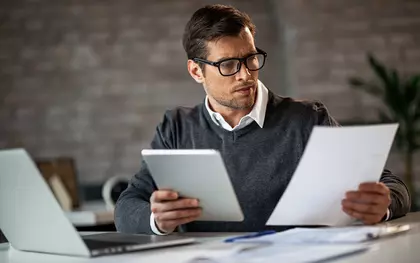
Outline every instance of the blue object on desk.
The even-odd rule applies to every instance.
[[[263,231],[250,234],[246,235],[229,238],[225,240],[224,241],[224,242],[229,243],[236,242],[234,241],[245,239],[250,239],[260,237],[266,235],[274,234],[277,232],[273,230],[266,230],[268,231]]]

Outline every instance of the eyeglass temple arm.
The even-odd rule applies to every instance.
[[[199,62],[207,64],[214,66],[216,66],[219,64],[216,62],[212,62],[204,59],[198,58],[193,58],[192,60],[195,62]]]

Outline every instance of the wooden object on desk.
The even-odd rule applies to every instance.
[[[53,175],[55,176],[50,177],[49,184],[50,188],[52,189],[55,196],[64,211],[71,211],[73,207],[71,198],[68,191],[67,190],[62,181],[58,175]]]
[[[74,161],[72,158],[57,158],[53,159],[41,159],[35,160],[36,165],[47,182],[50,182],[51,178],[57,175],[63,184],[69,195],[70,195],[72,208],[75,209],[80,206],[80,202],[78,190],[77,176]]]

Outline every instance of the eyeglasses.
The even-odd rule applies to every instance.
[[[241,70],[242,63],[247,69],[251,71],[258,71],[264,66],[267,55],[267,53],[257,47],[257,52],[249,55],[243,58],[229,58],[225,59],[215,62],[199,58],[193,58],[193,62],[199,62],[218,67],[219,71],[222,76],[230,76],[234,75]]]

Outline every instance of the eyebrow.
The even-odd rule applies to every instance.
[[[243,58],[244,58],[250,55],[258,53],[258,51],[256,50],[249,52],[244,55],[245,56],[239,57],[224,57],[220,58],[217,60],[215,61],[221,61],[227,59]]]

